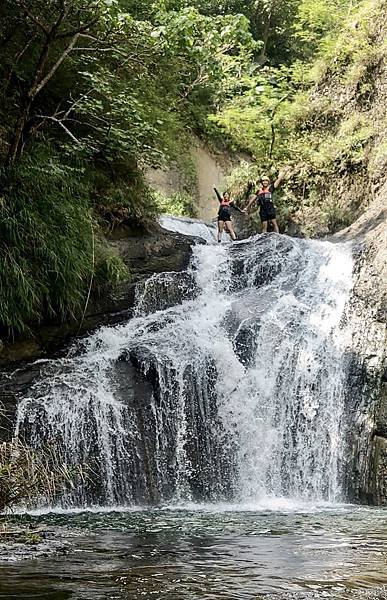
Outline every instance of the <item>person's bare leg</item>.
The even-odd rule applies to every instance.
[[[218,221],[218,242],[221,242],[222,236],[222,235],[224,228],[225,223],[222,221]]]
[[[277,221],[278,220],[274,219],[270,222],[273,224],[274,232],[279,233],[279,228],[277,222]]]
[[[262,227],[261,231],[262,233],[266,233],[268,228],[268,221],[263,221],[262,223]]]
[[[225,225],[228,233],[229,233],[233,241],[236,241],[236,235],[234,229],[233,223],[231,221],[227,221]]]

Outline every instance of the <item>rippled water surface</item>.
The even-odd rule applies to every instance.
[[[60,552],[24,559],[0,563],[0,598],[80,599],[85,600],[107,599],[228,600],[253,600],[263,598],[387,598],[382,590],[387,581],[387,510],[348,506],[298,507],[275,501],[275,511],[269,501],[266,506],[193,506],[146,510],[28,515],[11,518],[18,523],[42,527],[55,532],[55,540],[63,539],[64,549]]]

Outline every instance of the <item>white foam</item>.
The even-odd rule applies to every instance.
[[[213,224],[204,222],[196,219],[185,218],[181,217],[163,216],[160,220],[161,226],[165,229],[185,235],[200,238],[213,245],[216,241],[216,228]]]

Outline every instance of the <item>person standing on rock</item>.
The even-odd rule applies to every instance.
[[[274,203],[274,192],[281,184],[288,172],[284,170],[279,175],[274,184],[267,175],[262,176],[260,182],[260,186],[254,195],[252,195],[248,204],[243,212],[247,213],[254,202],[259,206],[262,226],[262,233],[267,233],[269,224],[273,225],[274,232],[279,233],[279,229],[276,216],[276,209]]]
[[[233,223],[231,217],[231,209],[237,210],[239,212],[243,214],[244,212],[240,208],[236,206],[234,200],[233,202],[228,192],[224,192],[222,197],[218,191],[215,187],[214,190],[219,201],[220,205],[218,213],[218,243],[220,243],[222,238],[222,234],[225,229],[234,242],[237,238],[235,232]]]

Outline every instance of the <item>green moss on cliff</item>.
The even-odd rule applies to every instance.
[[[387,100],[385,85],[386,70],[385,61],[386,56],[387,4],[384,0],[372,1],[366,0],[350,18],[337,40],[331,40],[318,63],[316,83],[308,94],[310,104],[302,111],[305,98],[296,97],[294,102],[293,121],[294,132],[291,136],[292,151],[301,164],[297,174],[303,173],[308,182],[307,196],[311,205],[321,212],[315,228],[315,233],[334,232],[354,221],[372,198],[373,185],[383,176],[387,156],[385,150],[386,123],[383,106]],[[299,211],[296,217],[301,218]]]

